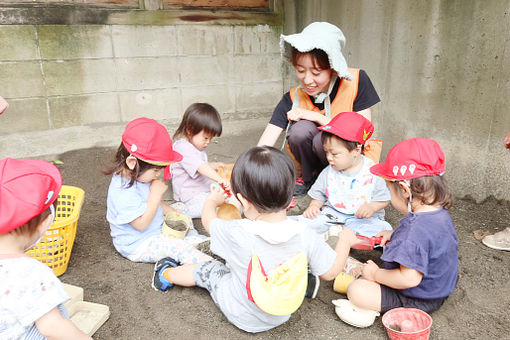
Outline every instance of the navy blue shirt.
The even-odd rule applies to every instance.
[[[458,270],[458,240],[454,225],[449,214],[446,209],[442,208],[436,211],[429,212],[411,213],[402,219],[399,227],[392,233],[390,242],[386,246],[382,257],[386,269],[392,269],[397,268],[401,265],[417,270],[423,274],[422,281],[418,286],[402,290],[403,295],[425,299],[432,299],[448,297],[454,290],[457,282]]]

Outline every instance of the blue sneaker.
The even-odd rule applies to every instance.
[[[163,277],[162,273],[167,269],[171,267],[179,267],[179,262],[169,257],[161,259],[157,261],[154,267],[154,273],[152,281],[152,287],[157,291],[166,291],[170,288],[174,286],[169,280]]]

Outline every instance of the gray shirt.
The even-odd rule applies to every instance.
[[[210,233],[211,237],[211,251],[224,259],[231,272],[223,276],[217,287],[217,304],[228,320],[239,328],[249,332],[261,332],[275,327],[284,323],[289,319],[290,315],[279,316],[267,314],[261,310],[252,302],[248,298],[246,287],[247,271],[252,254],[257,254],[264,268],[267,273],[293,256],[301,250],[306,254],[311,272],[317,275],[321,275],[327,272],[332,266],[337,255],[335,251],[316,233],[307,227],[301,234],[293,236],[287,241],[275,244],[271,244],[262,238],[247,231],[241,226],[240,221],[227,221],[216,219],[211,223]],[[294,220],[289,219],[278,223],[269,223],[261,221],[251,221],[262,226],[276,229],[295,225],[301,223]]]

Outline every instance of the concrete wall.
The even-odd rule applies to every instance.
[[[226,133],[244,133],[251,129],[262,129],[283,92],[282,69],[278,43],[282,26],[218,24],[141,25],[0,25],[0,93],[11,105],[0,118],[0,157],[33,157],[64,152],[72,149],[118,145],[125,124],[136,117],[146,116],[159,120],[171,130],[175,128],[187,106],[196,101],[212,103],[221,113]]]
[[[493,194],[498,199],[510,199],[510,152],[503,147],[503,139],[510,127],[510,1],[506,0],[436,0],[420,1],[398,0],[364,0],[356,1],[342,0],[285,1],[285,33],[295,33],[313,21],[328,21],[339,26],[348,40],[344,52],[350,66],[363,68],[367,71],[383,101],[375,107],[376,134],[384,139],[384,153],[400,140],[418,136],[436,139],[445,151],[447,162],[447,177],[457,196],[470,196],[480,201]]]

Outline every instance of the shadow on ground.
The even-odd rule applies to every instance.
[[[113,248],[106,219],[106,196],[109,178],[100,173],[100,165],[114,155],[115,150],[107,147],[68,152],[58,157],[64,164],[59,166],[63,174],[65,184],[79,186],[85,190],[86,196],[79,223],[76,240],[67,272],[60,277],[63,282],[83,287],[85,291],[85,300],[109,305],[111,313],[110,319],[95,333],[94,339],[266,339],[387,339],[386,333],[379,317],[370,328],[358,329],[339,321],[330,300],[345,297],[332,291],[332,282],[322,282],[317,300],[306,299],[301,307],[286,324],[264,333],[252,335],[239,330],[230,324],[214,304],[205,290],[198,288],[184,288],[176,287],[165,293],[156,292],[151,287],[153,264],[134,263],[122,258]],[[490,199],[479,205],[470,200],[458,199],[451,213],[459,236],[460,276],[457,289],[440,310],[432,314],[433,321],[431,339],[510,339],[510,253],[488,249],[473,237],[472,230],[479,229],[497,231],[507,227],[510,219],[509,203]],[[244,150],[255,144],[258,133],[248,136],[222,137],[208,148],[209,160],[231,162]],[[372,259],[377,262],[381,253],[377,251],[354,251],[350,254],[362,260]],[[391,206],[387,211],[387,219],[395,227],[401,217]],[[299,206],[290,213],[297,214],[307,206],[307,198],[299,200]]]

